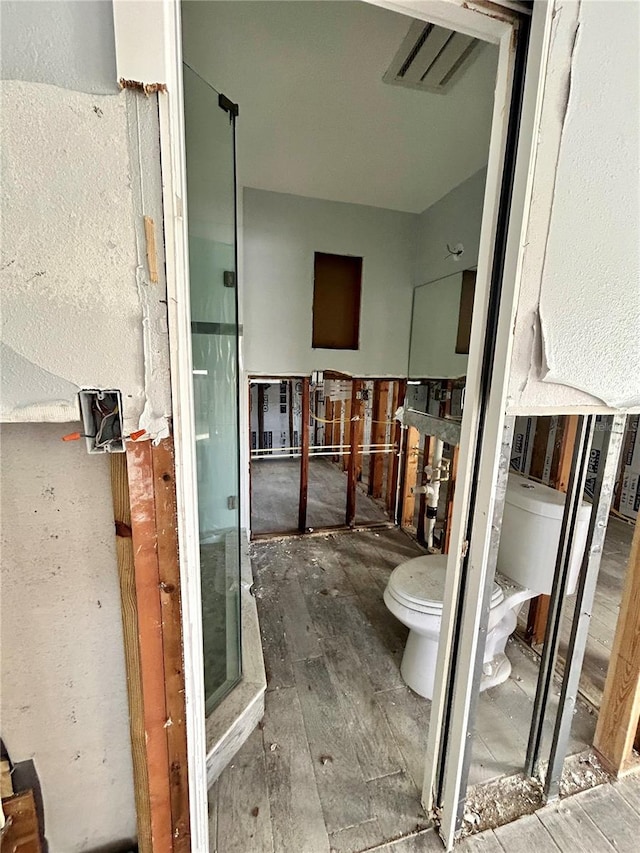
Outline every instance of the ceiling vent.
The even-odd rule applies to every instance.
[[[462,73],[479,52],[479,40],[469,36],[432,24],[419,21],[414,21],[383,79],[385,83],[444,94],[460,77]]]

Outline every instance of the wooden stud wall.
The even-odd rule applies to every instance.
[[[342,442],[343,446],[345,446],[350,443],[351,425],[351,413],[352,399],[349,399],[343,402],[343,410],[344,414],[343,419],[344,430]],[[342,464],[342,469],[345,473],[348,469],[350,456],[350,452],[343,452],[341,456]]]
[[[127,463],[125,454],[112,454],[110,458],[112,495],[115,522],[116,548],[120,587],[125,658],[127,677],[131,742],[137,822],[138,845],[140,853],[150,853],[152,849],[151,808],[149,792],[149,780],[146,756],[144,708],[138,635],[138,621],[136,595],[134,557],[132,538]]]
[[[426,485],[428,481],[428,475],[424,469],[431,464],[432,447],[431,436],[425,434],[422,438],[423,442],[422,457],[422,470],[419,474],[418,480],[421,485]],[[423,492],[419,497],[419,506],[417,530],[416,534],[419,542],[426,547],[426,496]]]
[[[336,400],[333,410],[334,414],[333,418],[334,422],[331,426],[332,430],[332,439],[331,444],[336,448],[341,442],[342,407],[342,400]],[[340,457],[339,453],[336,449],[332,458],[334,462],[338,461]]]
[[[372,411],[371,445],[381,445],[386,443],[387,437],[388,418],[387,414],[389,395],[389,381],[374,381],[374,387]],[[384,465],[386,457],[383,453],[371,453],[369,464],[369,495],[375,498],[381,498],[383,494]]]
[[[399,421],[395,421],[391,429],[392,442],[395,446],[390,458],[387,481],[386,508],[392,520],[397,522],[396,513],[396,499],[398,483],[399,469],[399,458],[402,440],[402,427]],[[391,419],[393,422],[393,417],[398,407],[404,399],[406,388],[406,380],[396,380],[394,384],[392,396]]]
[[[327,447],[333,445],[334,425],[333,421],[334,419],[334,402],[327,398],[325,399],[325,419],[328,423],[325,423],[324,440],[324,445]]]
[[[354,526],[356,514],[356,489],[361,473],[361,454],[360,447],[363,440],[364,418],[364,402],[362,398],[364,383],[360,380],[352,380],[352,393],[350,407],[351,420],[347,422],[350,448],[347,458],[347,468],[348,478],[347,485],[346,522],[347,526]]]
[[[325,420],[324,447],[333,446],[330,457],[347,475],[345,525],[352,528],[356,522],[357,485],[362,479],[362,450],[364,438],[364,422],[365,404],[363,393],[366,382],[372,385],[374,394],[371,443],[381,445],[394,441],[398,449],[402,435],[401,425],[388,416],[390,395],[392,413],[403,402],[406,385],[406,380],[371,380],[353,379],[343,374],[326,371],[324,377],[351,383],[351,396],[345,400],[325,400],[324,416]],[[386,471],[386,507],[390,515],[394,514],[398,477],[398,451],[391,453],[372,453],[369,462],[369,494],[376,498],[383,497]],[[304,413],[310,411],[311,395],[310,377],[299,379],[302,385],[302,420],[300,442],[301,457],[297,532],[304,533],[307,529],[307,518],[310,436],[310,424]],[[258,433],[257,446],[261,447],[264,428],[264,386],[257,382]],[[288,531],[274,531],[270,533],[261,533],[251,538],[263,538],[282,534]],[[290,422],[289,427],[291,446],[293,442],[291,395],[289,401]],[[318,411],[321,406],[319,399],[320,393],[317,389],[314,393],[314,408]],[[314,445],[318,445],[318,422],[314,421]],[[250,502],[252,489],[250,460]],[[251,410],[251,384],[249,390],[249,405]]]
[[[187,853],[190,847],[188,784],[179,564],[176,525],[175,470],[172,439],[166,438],[155,447],[148,441],[126,444],[126,453],[111,456],[111,470],[118,563],[119,567],[130,712],[135,791],[138,820],[138,842],[141,853]]]
[[[256,445],[258,449],[262,449],[264,441],[264,400],[265,402],[264,388],[264,384],[258,384],[257,389],[257,410],[258,432]]]
[[[414,519],[415,497],[413,490],[417,483],[420,436],[418,429],[409,426],[406,432],[405,448],[404,471],[402,481],[403,485],[402,496],[401,527],[412,527]]]
[[[299,514],[298,528],[300,532],[305,533],[307,524],[308,483],[309,467],[309,429],[310,395],[310,380],[306,376],[302,381],[301,422],[301,454],[300,477]]]
[[[447,485],[447,500],[444,538],[443,553],[448,554],[450,541],[453,513],[453,506],[455,495],[455,489],[458,469],[459,451],[459,445],[454,445],[451,451],[451,459],[449,473],[449,481]]]
[[[640,517],[636,523],[614,641],[599,715],[593,744],[607,769],[618,777],[638,764],[633,760],[632,752],[640,720]]]

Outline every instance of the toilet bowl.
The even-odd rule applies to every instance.
[[[482,677],[480,687],[481,691],[504,682],[510,675],[511,665],[505,654],[506,641],[516,628],[518,612],[525,601],[542,593],[549,594],[552,586],[565,498],[564,494],[516,475],[509,475],[495,580],[491,598]],[[384,595],[385,604],[392,614],[410,629],[401,665],[401,674],[405,683],[421,696],[429,699],[433,697],[436,664],[443,605],[447,555],[422,555],[401,564],[391,573]],[[591,507],[584,501],[579,510],[570,561],[567,593],[575,592],[585,546]]]

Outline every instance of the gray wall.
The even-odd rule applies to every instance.
[[[420,215],[418,219],[413,277],[415,287],[450,275],[476,266],[477,262],[486,176],[486,169],[482,169],[465,181]],[[464,247],[464,254],[458,259],[448,256],[447,244],[454,246],[460,242]]]
[[[90,93],[108,94],[117,92],[115,51],[112,2],[107,0],[39,0],[30,3],[26,0],[2,0],[0,7],[1,48],[0,61],[1,78],[43,83]]]
[[[80,442],[63,443],[59,437],[79,425],[33,424],[3,424],[1,473],[2,563],[1,634],[2,658],[2,736],[13,761],[33,760],[42,787],[46,833],[51,853],[73,853],[100,848],[136,836],[136,829],[119,588],[110,493],[109,458],[88,455]]]
[[[466,374],[468,356],[455,354],[462,276],[462,272],[477,265],[483,203],[487,169],[482,169],[449,193],[417,218],[413,279],[415,286],[409,366],[409,375],[414,378],[425,377],[443,378],[458,377]],[[464,252],[459,259],[449,256],[447,244],[453,247],[462,243]]]
[[[403,376],[407,372],[412,292],[412,262],[416,215],[360,205],[346,204],[246,188],[244,192],[243,219],[245,367],[250,373],[307,374],[314,370],[338,370],[358,376]],[[363,257],[360,332],[360,346],[357,351],[312,349],[312,318],[314,255],[315,251]]]

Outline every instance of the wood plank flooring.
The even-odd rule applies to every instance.
[[[254,544],[252,559],[268,681],[265,720],[210,791],[211,849],[220,853],[356,853],[372,849],[398,853],[442,849],[421,808],[420,796],[430,703],[408,690],[398,672],[407,631],[385,608],[381,597],[390,571],[402,561],[422,552],[415,542],[396,529],[264,541]],[[506,648],[514,669],[510,681],[481,695],[470,783],[474,785],[522,768],[537,674],[535,655],[515,640]],[[614,791],[608,785],[588,800],[574,798],[540,811],[522,824],[522,841],[533,840],[541,851],[558,849],[552,838],[558,818],[553,809],[572,809],[572,837],[581,827],[594,834],[594,816],[605,810],[600,799]],[[617,786],[611,820],[598,816],[597,844],[625,851],[626,835],[621,826],[633,824],[630,812],[636,814],[639,834],[638,791]],[[515,830],[504,827],[462,843],[460,850],[515,851]],[[569,751],[580,752],[591,743],[595,718],[578,703]],[[588,804],[574,809],[574,800]]]

